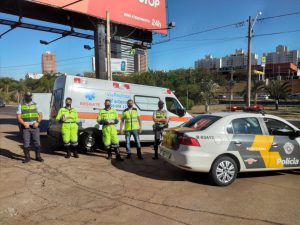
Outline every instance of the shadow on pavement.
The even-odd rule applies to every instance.
[[[279,173],[286,174],[299,175],[300,175],[300,169],[296,169],[298,170],[283,171],[282,171]]]
[[[16,125],[17,127],[17,122],[16,118],[0,118],[0,124],[3,125]]]
[[[153,154],[149,153],[143,153],[144,160],[139,160],[136,154],[132,154],[131,160],[124,158],[124,162],[116,161],[114,155],[111,161],[112,165],[121,170],[144,177],[157,180],[174,181],[188,181],[205,185],[209,185],[210,183],[207,174],[187,172],[179,169],[167,163],[161,159],[157,160],[152,159]]]
[[[20,161],[24,159],[24,155],[20,155],[10,151],[11,150],[0,148],[0,156],[1,156],[11,159],[16,160],[20,160]]]
[[[250,178],[265,177],[276,176],[285,175],[283,174],[279,171],[263,171],[261,172],[252,172],[240,173],[237,175],[237,179]]]

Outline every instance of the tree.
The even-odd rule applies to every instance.
[[[205,104],[205,111],[206,113],[209,112],[209,105],[211,104],[211,100],[214,99],[214,94],[217,90],[219,87],[218,83],[217,85],[213,80],[209,80],[207,81],[202,83],[201,92],[201,96]]]
[[[257,99],[258,95],[261,91],[265,90],[265,83],[262,81],[260,81],[256,79],[252,79],[251,86],[252,86],[251,89],[251,98],[254,99],[254,103],[256,106],[257,102]],[[245,97],[245,101],[246,101],[247,91],[247,85],[244,90],[241,93],[241,95]]]
[[[275,109],[278,110],[279,108],[279,101],[282,99],[286,99],[288,95],[291,91],[291,85],[287,82],[282,82],[279,80],[271,80],[269,84],[270,85],[265,85],[264,88],[270,95],[271,98],[275,99]]]

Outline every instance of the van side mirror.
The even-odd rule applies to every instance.
[[[183,117],[186,113],[186,109],[182,108],[183,109],[178,109],[178,115],[179,117]]]

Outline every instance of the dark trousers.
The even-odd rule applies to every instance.
[[[36,148],[40,147],[40,132],[39,128],[31,128],[31,127],[27,129],[24,128],[22,129],[23,137],[24,148],[28,148],[30,147],[31,139],[32,137],[33,144]]]

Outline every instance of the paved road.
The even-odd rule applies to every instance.
[[[13,225],[34,224],[43,225],[124,224],[137,225],[150,224],[161,225],[186,224],[197,225],[201,224],[208,225],[232,224],[251,225],[283,224],[290,225],[300,224],[300,171],[261,173],[241,174],[237,180],[229,187],[219,187],[211,186],[205,174],[187,173],[171,166],[161,160],[155,161],[151,160],[152,150],[149,146],[143,148],[145,160],[141,161],[134,158],[121,163],[114,160],[107,161],[103,152],[97,151],[87,155],[80,155],[80,159],[65,159],[63,150],[53,142],[42,136],[44,164],[33,161],[27,165],[21,163],[22,155],[21,142],[15,122],[14,113],[10,108],[0,110],[0,225]],[[125,154],[122,147],[122,154]]]

